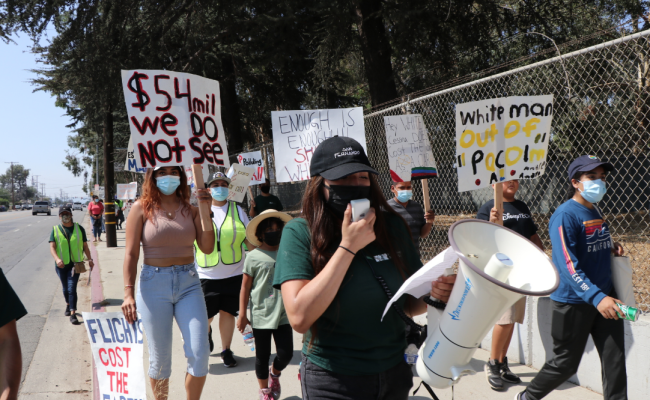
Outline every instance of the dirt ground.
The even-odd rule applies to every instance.
[[[626,254],[630,259],[634,271],[633,280],[637,307],[644,312],[650,311],[650,268],[647,261],[650,257],[650,214],[644,211],[629,214],[609,215],[605,216],[614,240],[622,244]],[[421,242],[421,253],[423,260],[429,260],[449,246],[448,231],[452,224],[463,219],[474,219],[476,214],[452,215],[436,215],[434,227],[429,237]],[[551,215],[541,214],[533,214],[539,229],[538,233],[542,239],[547,253],[551,257],[551,245],[548,234],[548,222]]]

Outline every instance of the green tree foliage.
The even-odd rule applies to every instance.
[[[49,25],[55,28],[56,34],[45,46],[35,46],[34,51],[44,66],[34,81],[38,89],[50,92],[71,118],[70,150],[64,162],[74,175],[88,174],[92,185],[95,175],[94,162],[97,157],[103,165],[104,153],[96,154],[95,143],[102,143],[107,129],[114,133],[114,146],[127,147],[129,132],[121,85],[120,69],[163,69],[188,72],[218,80],[221,88],[222,117],[230,153],[237,153],[243,146],[271,140],[269,111],[285,109],[377,106],[401,96],[462,81],[461,77],[489,68],[495,68],[542,51],[548,57],[556,55],[553,41],[559,45],[590,34],[593,38],[580,44],[586,46],[612,39],[622,33],[609,29],[648,13],[648,0],[316,0],[309,2],[294,0],[245,0],[234,2],[199,0],[114,0],[11,0],[0,4],[0,37],[8,40],[10,34],[19,30],[27,32],[37,41]],[[130,178],[118,172],[118,180]]]

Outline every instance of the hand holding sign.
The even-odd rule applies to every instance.
[[[231,165],[230,169],[226,175],[231,179],[227,200],[238,202],[243,202],[247,189],[255,171],[253,168],[243,166],[236,163]]]

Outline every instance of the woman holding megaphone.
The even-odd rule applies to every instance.
[[[386,292],[377,278],[381,278],[392,293],[396,293],[402,283],[422,266],[405,221],[388,206],[375,177],[378,173],[371,167],[362,145],[350,138],[337,136],[322,142],[313,154],[310,167],[311,177],[303,196],[302,217],[292,220],[284,228],[277,259],[274,286],[281,290],[289,321],[295,330],[305,334],[301,372],[303,399],[407,399],[413,376],[410,367],[404,360],[404,352],[407,346],[404,322],[396,310],[391,309],[382,321],[381,317],[388,300]],[[451,275],[433,283],[431,295],[446,302],[456,277]],[[410,316],[426,312],[426,304],[421,300],[404,296],[396,303]],[[369,199],[371,208],[363,219],[353,223],[350,200]]]

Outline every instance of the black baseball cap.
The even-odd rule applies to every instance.
[[[65,212],[72,214],[72,212],[70,208],[66,207],[62,207],[60,208],[59,209],[59,215],[60,215]]]
[[[369,172],[378,175],[378,173],[371,165],[361,144],[352,138],[346,137],[335,136],[322,142],[314,151],[310,166],[310,173],[312,177],[319,175],[329,180],[337,180],[358,172]]]
[[[571,179],[579,172],[587,172],[592,170],[600,166],[602,166],[606,171],[610,171],[614,170],[614,166],[610,163],[601,160],[595,156],[591,155],[583,155],[574,160],[570,165],[568,171],[569,179]]]

